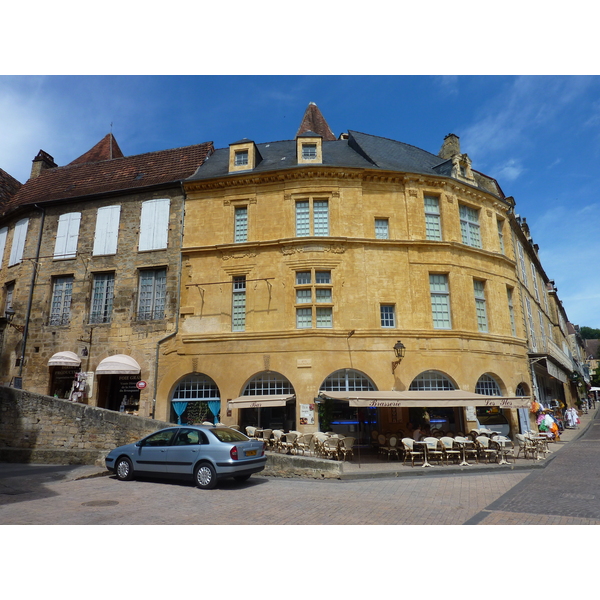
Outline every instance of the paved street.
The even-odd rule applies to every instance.
[[[245,485],[225,480],[216,490],[202,491],[187,483],[144,480],[125,482],[106,476],[78,479],[100,470],[90,467],[69,467],[2,464],[0,468],[0,524],[130,524],[331,525],[560,524],[600,524],[600,420],[589,417],[589,428],[582,437],[565,445],[544,469],[526,470],[495,469],[491,471],[452,474],[427,469],[427,476],[402,477],[347,480],[323,480],[289,479],[254,476]]]

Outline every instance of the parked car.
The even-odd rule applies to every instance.
[[[252,440],[240,432],[224,426],[176,426],[160,430],[134,443],[116,448],[109,452],[105,460],[107,469],[116,475],[119,480],[130,480],[139,475],[192,479],[199,488],[212,489],[220,479],[231,478],[237,481],[245,481],[254,473],[262,471],[265,467],[266,459],[263,441]]]

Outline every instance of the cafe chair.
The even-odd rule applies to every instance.
[[[341,456],[342,460],[353,457],[353,448],[355,441],[355,437],[343,437],[340,441],[338,448]]]
[[[454,439],[449,436],[444,436],[439,439],[443,446],[444,454],[446,461],[447,466],[451,458],[454,461],[459,462],[461,457],[462,452],[460,448],[455,443]]]
[[[428,436],[421,440],[427,444],[427,450],[429,458],[437,460],[438,464],[442,464],[444,459],[444,449],[440,439],[432,436]]]
[[[488,437],[483,435],[479,436],[475,440],[478,448],[478,452],[480,457],[485,457],[488,465],[492,456],[497,463],[498,456],[498,449],[491,441]]]
[[[311,444],[313,433],[309,433],[305,434],[299,435],[296,441],[296,453],[303,453],[301,455],[310,454],[311,448]]]
[[[336,437],[329,437],[324,441],[323,446],[323,451],[326,458],[331,458],[339,461],[339,452],[340,438]]]
[[[403,465],[409,457],[414,468],[414,464],[415,458],[419,459],[424,462],[424,450],[420,446],[414,447],[414,440],[411,438],[403,438],[402,442],[404,450],[404,454]]]

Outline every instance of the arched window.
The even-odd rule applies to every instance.
[[[416,377],[413,380],[409,388],[410,391],[447,391],[456,389],[452,381],[445,375],[439,371],[429,370],[421,373]]]
[[[289,380],[279,373],[269,371],[260,373],[253,377],[246,385],[243,392],[242,396],[294,394],[295,392],[293,387]]]
[[[489,396],[503,396],[499,385],[495,379],[491,375],[485,374],[479,378],[475,390],[476,393]]]
[[[516,394],[514,394],[518,397],[524,397],[528,395],[526,391],[525,384],[521,383],[517,386],[516,390]]]
[[[209,376],[202,374],[191,374],[181,380],[174,391],[171,402],[172,410],[171,421],[177,420],[179,424],[200,423],[204,421],[217,422],[221,404],[219,388]]]
[[[320,391],[376,391],[376,388],[371,380],[367,376],[360,372],[352,369],[341,369],[333,373],[326,378],[320,387]]]

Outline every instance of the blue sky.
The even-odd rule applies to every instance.
[[[470,155],[474,168],[497,179],[506,195],[515,196],[517,213],[526,218],[548,276],[555,281],[570,320],[576,324],[600,328],[600,279],[597,266],[600,253],[600,110],[600,76],[354,76],[58,76],[0,76],[0,166],[23,183],[28,178],[32,160],[40,148],[51,154],[59,165],[67,164],[90,148],[112,129],[124,154],[129,155],[211,141],[219,148],[245,137],[260,142],[293,139],[308,102],[316,102],[336,135],[350,129],[403,141],[437,154],[445,135],[452,132],[460,136],[462,151]]]

